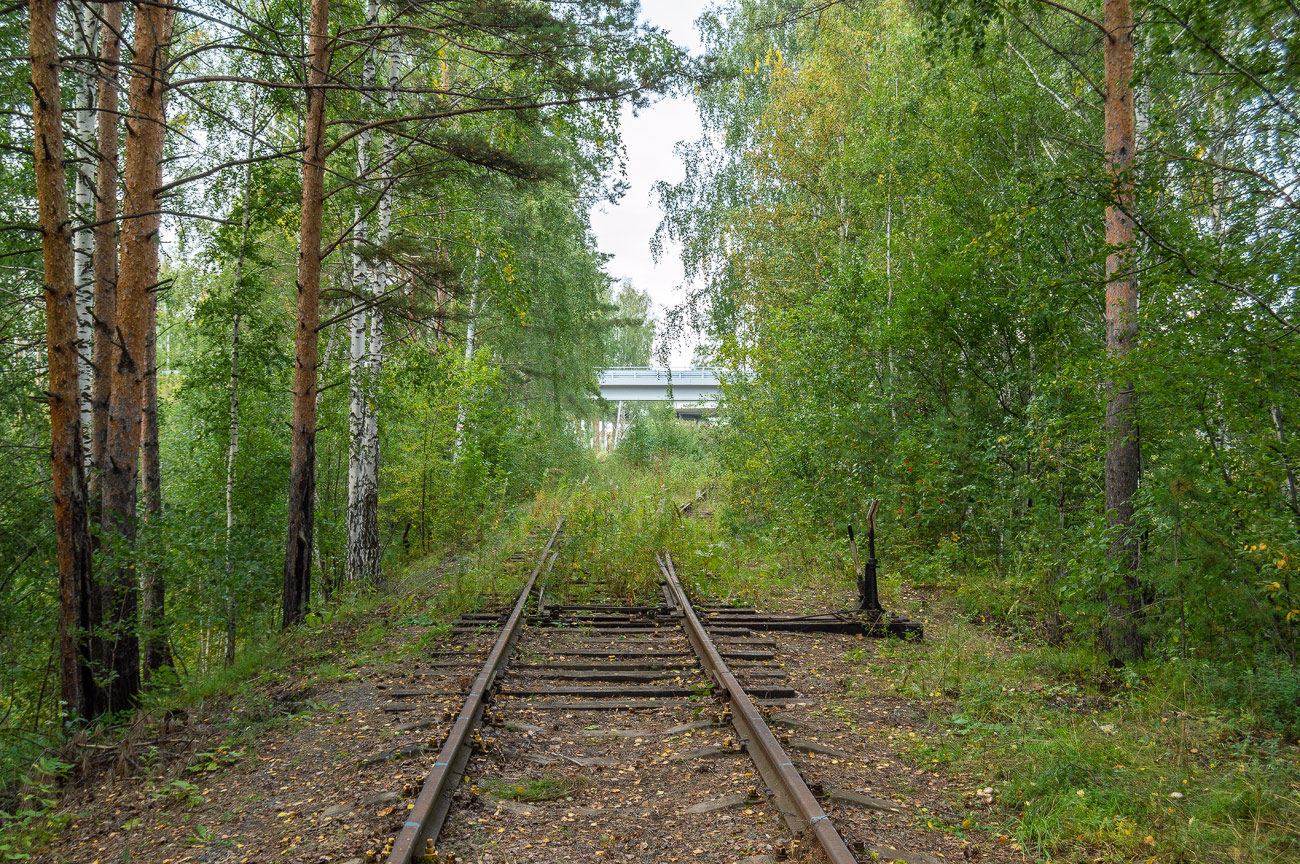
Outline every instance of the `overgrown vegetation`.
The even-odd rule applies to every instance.
[[[908,585],[957,591],[963,615],[1070,656],[1097,648],[1142,681],[1186,681],[1193,714],[1202,695],[1259,731],[1293,739],[1300,716],[1300,604],[1293,575],[1300,557],[1300,489],[1296,474],[1297,359],[1295,259],[1278,257],[1300,234],[1288,191],[1295,142],[1265,146],[1263,129],[1295,129],[1297,91],[1284,73],[1295,34],[1293,11],[1273,2],[1247,3],[1238,17],[1214,3],[1135,4],[1137,130],[1133,167],[1119,169],[1103,126],[1115,118],[1115,44],[1090,7],[883,0],[828,6],[813,16],[782,0],[735,0],[701,18],[711,60],[730,77],[696,93],[708,136],[686,149],[696,167],[680,185],[662,188],[665,234],[683,242],[721,363],[731,368],[717,453],[731,492],[728,525],[774,558],[815,553],[805,537],[835,535],[881,498],[881,529]],[[1136,224],[1137,240],[1117,248],[1111,229],[1119,209]],[[1141,304],[1114,320],[1120,282]],[[1122,429],[1126,411],[1136,411],[1141,433]],[[1131,381],[1137,404],[1116,401]],[[1129,7],[1107,2],[1107,17]]]
[[[922,648],[888,645],[862,666],[864,679],[882,683],[927,706],[936,731],[910,748],[919,767],[945,766],[980,776],[994,791],[994,808],[969,810],[973,825],[1017,839],[1034,857],[1050,861],[1101,855],[1106,859],[1287,861],[1300,849],[1293,827],[1300,818],[1296,789],[1300,760],[1286,722],[1279,724],[1273,693],[1246,686],[1227,696],[1223,688],[1233,671],[1211,664],[1150,664],[1116,670],[1091,650],[1064,650],[1031,638],[1010,638],[976,619],[948,616],[956,606],[945,600]]]
[[[1300,484],[1295,167],[1300,136],[1296,9],[1278,0],[1108,0],[1101,11],[1067,2],[720,0],[699,19],[709,54],[690,81],[707,134],[684,148],[686,180],[659,188],[665,240],[680,241],[697,293],[677,317],[706,320],[712,358],[732,371],[718,424],[707,429],[679,424],[669,407],[593,405],[596,368],[649,362],[649,299],[627,284],[614,296],[587,224],[592,202],[617,196],[619,102],[663,90],[684,73],[683,57],[627,3],[313,3],[307,63],[301,9],[193,11],[168,2],[116,4],[35,0],[0,22],[0,89],[9,97],[0,140],[0,293],[0,449],[6,466],[0,508],[0,852],[17,858],[58,829],[46,812],[72,761],[59,748],[108,740],[105,724],[214,699],[245,698],[240,725],[247,736],[312,707],[251,692],[252,682],[283,678],[288,657],[330,679],[353,674],[331,651],[310,646],[346,624],[352,649],[377,656],[420,650],[459,610],[505,601],[526,574],[509,559],[565,515],[567,540],[547,581],[553,597],[590,601],[654,598],[657,550],[669,548],[699,590],[724,600],[796,608],[843,607],[852,578],[839,535],[879,498],[889,603],[930,620],[930,642],[862,655],[861,682],[925,706],[937,732],[911,745],[915,764],[985,777],[966,824],[989,827],[1038,858],[1287,860],[1296,856],[1300,695]],[[718,477],[716,519],[683,522],[674,508]],[[595,415],[620,438],[611,459],[597,460],[581,440]],[[197,794],[188,779],[160,779],[158,794],[181,808]],[[393,645],[392,626],[418,627],[422,638]],[[159,134],[119,137],[129,116]],[[126,65],[112,52],[118,32],[132,41]]]
[[[922,735],[880,726],[869,733],[893,739],[915,768],[977,778],[975,788],[952,788],[956,820],[934,823],[959,834],[976,831],[1022,848],[1032,861],[1291,861],[1300,849],[1299,750],[1296,745],[1295,679],[1284,664],[1244,671],[1223,661],[1170,662],[1160,657],[1118,668],[1091,644],[1063,644],[1046,640],[1037,609],[1002,572],[947,566],[938,556],[919,554],[907,540],[904,528],[892,524],[881,532],[882,598],[887,608],[925,621],[924,643],[889,640],[853,649],[845,656],[858,670],[847,699],[874,699],[882,692],[913,702],[929,721]],[[757,523],[744,493],[718,491],[712,503],[716,518],[690,526],[696,548],[678,567],[699,590],[725,600],[801,610],[848,607],[856,596],[846,538],[830,529],[800,536],[784,522]]]
[[[625,2],[397,4],[378,0],[200,11],[180,4],[66,2],[29,4],[0,20],[0,97],[9,121],[0,132],[1,257],[0,450],[6,456],[0,527],[0,807],[17,806],[23,776],[41,755],[97,727],[263,657],[276,629],[321,621],[368,601],[407,559],[471,547],[520,502],[591,467],[574,425],[594,413],[595,370],[649,349],[648,297],[625,284],[617,300],[588,226],[593,203],[618,198],[619,109],[665,87],[681,69],[682,55]],[[451,576],[450,605],[489,590],[490,550]]]

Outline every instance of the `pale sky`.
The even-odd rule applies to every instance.
[[[684,177],[684,169],[673,149],[678,142],[696,140],[700,134],[699,119],[692,99],[676,96],[661,99],[635,116],[625,107],[622,117],[622,133],[626,154],[628,191],[616,205],[599,204],[591,212],[592,225],[600,250],[612,256],[605,269],[616,279],[630,278],[636,287],[649,293],[654,302],[656,315],[662,323],[664,311],[684,300],[683,271],[677,247],[667,244],[658,264],[650,252],[650,241],[663,215],[653,196],[653,184],[661,179],[676,183]],[[707,6],[706,0],[642,0],[642,21],[665,29],[672,40],[697,55],[702,49],[693,21]],[[697,340],[688,333],[672,350],[671,365],[675,368],[688,367]]]

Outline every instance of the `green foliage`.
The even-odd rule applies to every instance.
[[[1108,612],[1102,598],[1117,578],[1103,506],[1105,382],[1132,379],[1139,395],[1144,476],[1135,514],[1142,533],[1143,637],[1155,656],[1223,659],[1243,667],[1296,663],[1300,619],[1294,574],[1300,548],[1294,445],[1296,342],[1291,335],[1297,214],[1277,193],[1295,149],[1260,147],[1264,128],[1294,128],[1293,84],[1281,82],[1282,54],[1259,35],[1224,26],[1220,5],[1190,2],[1142,20],[1138,75],[1145,127],[1134,208],[1141,234],[1141,343],[1123,370],[1106,358],[1103,320],[1105,180],[1098,92],[1102,57],[1090,24],[1052,7],[957,3],[840,5],[794,24],[789,4],[748,0],[729,4],[704,20],[711,61],[722,75],[701,85],[698,100],[710,137],[690,149],[697,161],[683,183],[659,190],[667,212],[661,233],[682,243],[721,362],[732,369],[717,445],[736,499],[732,522],[794,537],[859,521],[870,499],[883,499],[881,533],[907,549],[908,577],[926,584],[966,585],[967,614],[1080,644],[1092,642]],[[1265,2],[1249,13],[1290,33],[1282,7]],[[1212,92],[1193,69],[1227,75]]]
[[[655,335],[655,325],[652,311],[652,301],[648,293],[636,289],[630,280],[625,279],[613,301],[615,308],[614,329],[608,342],[606,367],[644,367],[649,364]]]
[[[679,516],[676,508],[694,497],[707,478],[708,460],[673,459],[656,462],[654,470],[627,466],[616,460],[607,462],[570,493],[564,507],[564,542],[547,586],[547,596],[567,598],[574,603],[611,602],[638,603],[656,595],[659,572],[655,556],[664,549],[685,561],[694,545],[693,526]]]
[[[1300,816],[1292,788],[1300,765],[1287,725],[1294,722],[1295,672],[1280,664],[1245,674],[1224,662],[1169,663],[1156,659],[1118,670],[1089,645],[1051,644],[1039,638],[1034,615],[1014,598],[1005,573],[972,568],[940,585],[913,581],[940,575],[931,567],[916,568],[912,554],[889,538],[881,544],[883,605],[926,622],[925,641],[882,640],[845,652],[854,670],[846,680],[849,700],[879,700],[881,693],[910,701],[930,722],[915,731],[886,723],[854,730],[901,749],[910,770],[938,772],[951,798],[947,829],[972,838],[1001,835],[1035,861],[1221,860],[1289,861],[1295,852],[1293,825]],[[712,525],[694,524],[694,554],[685,550],[677,568],[711,596],[725,601],[801,610],[843,607],[854,595],[854,585],[843,534],[786,532],[780,524],[736,519],[749,509],[725,491],[715,491],[708,500],[717,516]],[[998,617],[978,615],[971,604],[988,592],[999,599],[983,601]],[[861,721],[859,713],[830,711],[851,725]]]
[[[73,813],[53,813],[57,803],[59,780],[71,770],[71,766],[47,755],[43,755],[32,763],[22,791],[12,798],[12,810],[0,809],[0,859],[7,861],[19,861],[28,859],[31,852],[59,833],[73,819]]]
[[[316,627],[385,586],[347,584],[349,323],[358,300],[382,312],[383,370],[368,398],[379,420],[380,540],[387,575],[472,543],[540,488],[586,472],[592,460],[575,439],[572,418],[589,414],[596,378],[616,336],[630,336],[637,352],[647,336],[643,307],[616,308],[587,221],[592,202],[618,196],[619,113],[625,103],[643,105],[682,69],[683,55],[658,31],[638,25],[635,3],[527,4],[459,1],[433,9],[385,6],[375,44],[348,38],[335,44],[327,102],[330,190],[323,213],[326,259],[322,280],[312,622]],[[300,80],[300,7],[273,2],[255,22],[179,10],[165,166],[168,200],[164,278],[157,291],[163,514],[141,525],[138,543],[101,535],[95,566],[150,566],[166,584],[167,629],[176,667],[155,675],[145,703],[166,704],[201,691],[218,692],[256,666],[274,667],[283,569],[301,195],[301,89],[249,84]],[[0,516],[0,796],[13,789],[42,752],[68,735],[58,705],[57,600],[51,513],[39,244],[34,242],[28,114],[20,110],[0,132],[0,202],[3,314],[0,318],[0,451],[6,462]],[[0,87],[14,107],[31,101],[24,14],[0,22]],[[398,41],[406,84],[388,100],[357,88],[368,58],[382,80]],[[388,268],[388,293],[377,298],[355,283],[352,259]],[[342,3],[331,8],[332,32],[363,32],[365,3]],[[392,194],[391,237],[381,244],[375,214],[385,194]],[[459,604],[490,584],[478,572],[461,580]],[[358,123],[389,121],[368,137],[351,135]],[[232,459],[232,396],[237,402],[238,450]],[[357,169],[362,146],[370,147],[370,176]],[[80,75],[76,65],[63,69],[66,94]],[[229,638],[235,645],[234,668],[222,672]],[[364,243],[359,240],[358,214],[370,214]],[[393,161],[380,169],[387,132]]]
[[[630,422],[619,443],[616,453],[619,458],[634,466],[645,466],[657,460],[670,460],[677,456],[698,461],[705,455],[709,438],[709,430],[677,419],[671,405],[652,404],[630,413]]]
[[[1069,651],[1027,641],[1010,646],[987,626],[957,620],[952,626],[930,625],[925,646],[886,645],[875,658],[863,658],[862,674],[924,704],[940,729],[910,750],[915,763],[971,775],[979,788],[994,790],[987,805],[976,792],[966,791],[963,822],[1018,839],[1028,852],[1044,860],[1074,858],[1204,860],[1222,857],[1284,862],[1295,850],[1285,828],[1300,815],[1287,786],[1298,768],[1294,750],[1259,725],[1249,693],[1232,698],[1217,688],[1237,673],[1211,664],[1184,666],[1151,664],[1121,675],[1090,651]]]

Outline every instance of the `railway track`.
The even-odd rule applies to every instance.
[[[555,570],[562,529],[558,522],[536,555],[522,590],[509,608],[463,615],[452,630],[459,643],[413,673],[421,683],[450,680],[463,697],[446,688],[397,692],[393,697],[439,699],[424,706],[430,718],[407,725],[427,727],[433,735],[419,753],[437,753],[399,833],[374,859],[396,864],[460,862],[450,848],[476,848],[493,860],[737,860],[764,850],[779,857],[800,857],[811,845],[818,859],[843,864],[857,861],[782,747],[781,709],[804,703],[774,661],[774,642],[763,629],[790,629],[754,610],[693,606],[666,551],[657,557],[663,601],[653,604],[569,603],[573,578]]]

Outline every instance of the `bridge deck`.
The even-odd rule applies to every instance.
[[[705,369],[675,370],[640,368],[611,368],[598,373],[601,396],[608,401],[646,401],[671,402],[681,405],[706,403],[716,401],[720,395],[721,369]]]

